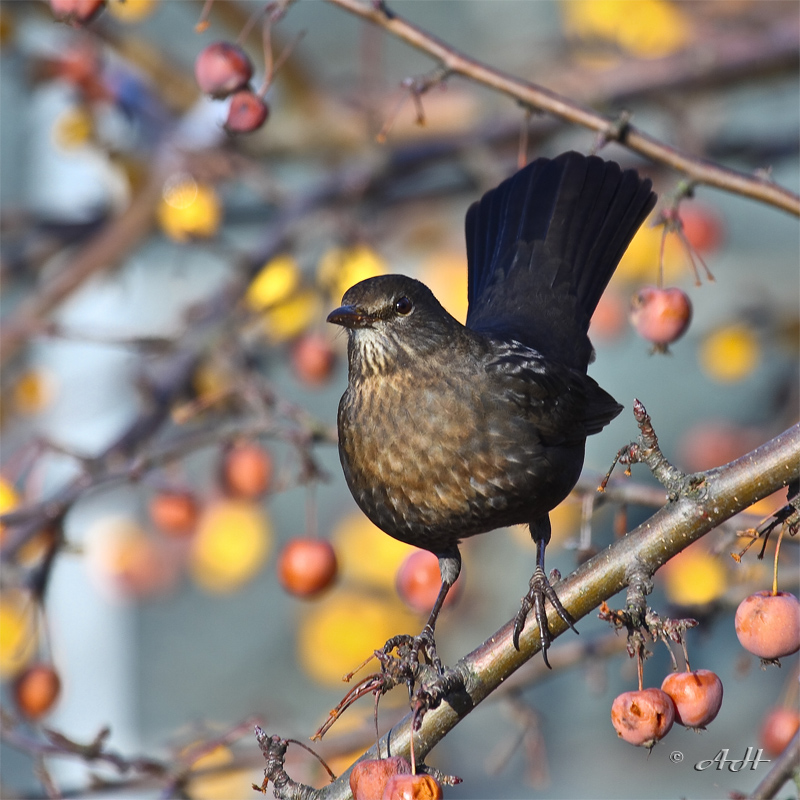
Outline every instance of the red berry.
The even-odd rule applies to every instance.
[[[236,496],[248,499],[253,499],[257,498],[267,491],[272,480],[273,464],[270,454],[258,444],[249,442],[243,442],[233,446],[225,454],[222,467],[224,484],[229,492]]]
[[[102,9],[105,5],[105,0],[50,0],[51,9],[54,15],[58,20],[77,27],[84,25],[91,21]]]
[[[278,576],[281,584],[288,593],[299,597],[313,597],[329,587],[337,576],[337,559],[332,545],[326,540],[314,538],[296,538],[287,543],[280,554],[277,563]]]
[[[58,674],[51,665],[41,663],[29,666],[15,679],[13,691],[16,704],[21,713],[31,719],[37,719],[47,713],[56,702],[60,694],[61,684]]]
[[[795,596],[787,592],[779,592],[774,595],[768,589],[755,593],[744,599],[737,609],[735,617],[735,629],[740,642],[745,649],[763,659],[771,660],[790,655],[800,650],[800,604]]]
[[[407,760],[398,756],[381,759],[360,761],[354,765],[350,773],[349,781],[354,800],[374,800],[382,798],[385,787],[390,778],[397,774],[411,774],[411,766]]]
[[[258,95],[247,89],[243,89],[232,95],[225,126],[226,131],[233,134],[253,132],[262,126],[268,118],[269,112],[269,106]]]
[[[681,337],[688,327],[692,316],[692,307],[688,296],[681,290],[675,287],[664,289],[653,286],[644,286],[631,299],[629,317],[632,324],[640,336],[656,345],[656,349],[663,350],[669,344]]]
[[[661,689],[672,698],[675,708],[675,722],[688,728],[703,728],[716,717],[721,707],[723,696],[723,686],[718,676],[710,670],[701,669],[693,672],[674,672],[667,675],[662,683]]]
[[[295,373],[303,382],[312,386],[320,386],[328,380],[332,372],[335,362],[335,354],[330,342],[326,337],[318,333],[309,333],[298,339],[292,348],[291,361]]]
[[[190,533],[194,530],[198,516],[198,507],[192,492],[177,490],[161,490],[150,499],[149,510],[150,516],[156,526],[164,533],[172,536],[181,537]]]
[[[621,292],[610,286],[602,295],[592,315],[589,334],[592,341],[599,339],[611,341],[620,337],[626,329],[626,301]]]
[[[613,701],[611,715],[612,723],[619,737],[633,745],[651,748],[668,733],[674,722],[674,705],[672,699],[660,689],[651,688],[623,693]]]
[[[433,606],[441,586],[441,576],[438,559],[434,554],[426,550],[419,549],[409,554],[404,560],[398,569],[395,583],[397,591],[402,600],[412,609],[419,613],[428,613]],[[444,606],[448,608],[457,598],[461,584],[458,579],[447,595]]]
[[[382,796],[382,800],[440,800],[443,796],[441,785],[430,774],[396,774],[390,777],[385,786]]]
[[[761,727],[760,738],[761,745],[769,755],[776,756],[784,751],[800,727],[800,710],[783,707],[777,707],[770,710],[765,717]]]
[[[722,242],[723,234],[723,223],[716,211],[709,207],[694,203],[682,205],[680,211],[680,217],[684,234],[694,250],[702,254],[716,250]]]
[[[245,87],[253,75],[253,68],[249,58],[246,54],[238,45],[227,42],[215,42],[204,49],[198,56],[195,62],[195,76],[198,84],[203,92],[217,98],[225,97]]]

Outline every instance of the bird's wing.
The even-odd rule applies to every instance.
[[[509,414],[509,403],[517,408],[517,416],[522,420],[534,423],[542,442],[548,445],[579,444],[589,435],[597,433],[619,414],[623,407],[591,378],[581,371],[545,359],[541,355],[518,343],[494,340],[491,354],[483,366],[491,381],[493,389]]]
[[[522,342],[551,358],[585,371],[593,350],[586,335],[592,314],[626,247],[656,202],[649,179],[642,180],[634,170],[622,170],[617,163],[570,152],[553,159],[537,159],[472,204],[465,218],[469,277],[467,326],[477,331]]]

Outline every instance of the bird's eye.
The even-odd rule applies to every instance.
[[[414,307],[412,302],[407,296],[403,296],[398,299],[395,302],[394,308],[397,313],[404,316],[410,314]]]

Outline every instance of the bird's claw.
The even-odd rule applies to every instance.
[[[444,666],[437,653],[434,632],[430,625],[426,624],[420,634],[413,636],[404,634],[393,637],[387,641],[382,650],[387,655],[395,649],[401,658],[408,658],[412,661],[418,663],[421,656],[429,664],[434,667],[439,674],[444,674]]]
[[[572,630],[578,633],[572,617],[562,604],[541,566],[537,566],[530,581],[528,593],[522,598],[520,610],[515,617],[513,635],[513,642],[515,649],[520,650],[519,640],[529,613],[532,608],[540,631],[541,646],[544,663],[550,668],[547,652],[553,639],[548,626],[545,608],[545,597],[549,600],[559,616]]]

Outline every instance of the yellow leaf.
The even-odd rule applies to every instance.
[[[12,484],[0,475],[0,515],[14,510],[19,505],[20,499],[18,494]],[[2,541],[4,526],[0,525],[0,541]]]
[[[760,348],[754,332],[747,326],[740,324],[733,324],[719,329],[708,336],[700,346],[698,355],[701,367],[705,373],[715,380],[724,383],[736,382],[745,379],[756,367],[760,359]]]
[[[614,44],[621,49],[641,58],[662,58],[684,47],[691,38],[691,27],[688,18],[677,5],[666,0],[563,0],[562,7],[565,29],[571,35],[581,39],[606,41]]]
[[[305,289],[264,312],[263,321],[266,334],[275,341],[285,341],[295,338],[308,328],[314,321],[320,318],[322,314],[321,301],[316,292],[310,289]]]
[[[269,519],[259,506],[245,501],[235,500],[220,500],[205,509],[199,521],[197,532],[192,542],[189,565],[192,577],[204,589],[214,592],[232,592],[254,577],[261,569],[272,547],[273,533]]]
[[[157,209],[157,219],[164,233],[175,241],[184,242],[194,238],[208,238],[216,234],[221,223],[222,212],[219,200],[213,187],[203,184],[199,184],[188,174],[179,174],[172,177],[165,182],[161,200]]]
[[[256,275],[245,293],[244,300],[248,308],[255,311],[263,310],[282,302],[286,301],[297,288],[300,280],[300,272],[297,262],[291,255],[281,254],[268,261]]]
[[[36,619],[36,606],[30,596],[18,590],[6,590],[0,598],[0,678],[6,679],[15,676],[27,665],[36,653],[38,638]]]
[[[340,299],[349,287],[365,279],[387,273],[386,265],[383,259],[371,248],[364,244],[359,244],[351,247],[334,247],[325,252],[320,260],[318,267],[318,279],[321,285],[327,289],[335,300]]]
[[[468,305],[467,294],[467,265],[465,256],[462,251],[442,250],[430,257],[422,271],[423,279],[446,310],[461,323],[465,323]]]
[[[353,670],[378,647],[395,634],[412,632],[419,624],[418,619],[404,608],[400,600],[374,596],[370,593],[343,589],[333,594],[322,604],[304,616],[298,634],[298,659],[306,673],[315,680],[325,685],[340,686],[343,675]]]
[[[77,107],[62,112],[55,120],[52,133],[53,139],[56,146],[66,150],[75,149],[87,143],[91,138],[94,128],[94,123],[90,113],[85,108]]]
[[[689,607],[706,605],[722,596],[727,587],[727,578],[725,569],[719,557],[712,555],[701,548],[691,547],[674,558],[664,567],[665,589],[668,599],[677,605]]]
[[[336,526],[332,534],[332,541],[340,563],[340,574],[343,579],[356,581],[372,587],[394,592],[396,571],[408,555],[417,548],[396,540],[376,527],[362,512],[358,511],[344,517]]]
[[[134,23],[146,18],[153,13],[157,6],[159,0],[108,0],[107,7],[110,14],[117,19],[123,22],[130,23]]]
[[[22,374],[15,385],[13,398],[15,407],[20,413],[30,415],[38,413],[50,405],[55,395],[55,382],[52,376],[42,370],[31,369]]]

